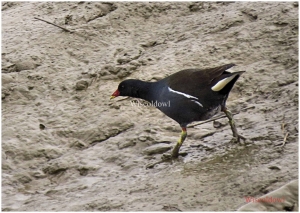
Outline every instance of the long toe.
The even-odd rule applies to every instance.
[[[242,142],[241,141],[241,140],[245,141],[247,139],[245,137],[239,134],[238,135],[232,138],[231,142],[238,143]]]
[[[169,153],[165,153],[161,156],[161,160],[157,161],[157,162],[146,165],[146,169],[150,169],[152,168],[156,165],[166,162],[172,163],[174,161],[172,160],[176,160],[180,159],[178,157],[179,155],[183,157],[184,157],[189,153],[183,152],[181,153],[177,153],[176,157],[175,155],[174,157],[173,154]]]
[[[170,160],[174,158],[173,155],[174,154],[168,153],[164,153],[161,157],[162,160],[165,161]]]

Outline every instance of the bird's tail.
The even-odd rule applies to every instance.
[[[223,94],[228,94],[231,90],[235,83],[241,75],[241,74],[245,72],[246,71],[241,71],[230,73],[232,72],[227,72],[225,71],[217,80],[213,87],[211,89],[216,92],[219,92]]]

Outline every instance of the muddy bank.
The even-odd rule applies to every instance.
[[[245,196],[260,197],[298,178],[298,4],[291,2],[282,3],[278,2],[195,3],[136,3],[66,2],[62,3],[44,2],[2,2],[2,211],[141,211],[214,211],[235,210],[246,204]],[[239,113],[235,117],[238,129],[248,140],[243,144],[231,143],[231,131],[226,119],[221,119],[217,129],[210,123],[188,129],[188,137],[181,149],[189,155],[170,164],[164,163],[146,171],[145,166],[155,161],[177,141],[180,131],[180,126],[153,107],[133,107],[128,99],[116,99],[109,101],[110,96],[122,79],[131,78],[154,81],[185,68],[203,68],[221,65],[227,63],[236,63],[232,71],[246,70],[234,87],[228,101],[228,108]],[[33,18],[45,19],[76,32],[71,33]]]

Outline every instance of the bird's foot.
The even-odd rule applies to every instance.
[[[246,141],[246,138],[244,136],[237,134],[231,139],[231,142],[235,143],[239,143],[242,141],[240,140]]]
[[[146,168],[147,169],[153,168],[154,166],[159,164],[162,163],[167,162],[171,162],[172,164],[173,160],[177,160],[179,156],[185,157],[188,153],[184,152],[180,153],[177,153],[177,155],[175,155],[172,153],[165,153],[161,156],[161,160],[157,161],[157,162],[150,164],[147,165]]]
[[[170,153],[165,153],[161,156],[161,160],[164,161],[168,161],[178,158],[178,154],[176,155],[174,155]]]
[[[161,158],[161,159],[166,161],[170,160],[174,160],[178,159],[179,156],[185,157],[188,153],[186,152],[182,152],[178,153],[164,153]]]
[[[179,140],[176,144],[171,153],[164,153],[161,158],[161,160],[155,163],[147,165],[146,168],[152,168],[156,165],[165,162],[171,162],[176,159],[178,159],[178,155],[185,156],[188,154],[186,153],[179,153],[180,148],[186,137],[187,136],[186,127],[182,127],[182,132]]]
[[[164,162],[166,162],[166,160],[159,160],[161,161],[157,161],[157,162],[146,165],[146,169],[152,169],[154,166]]]

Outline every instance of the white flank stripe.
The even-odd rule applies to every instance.
[[[198,100],[199,99],[195,97],[184,93],[173,90],[169,87],[168,86],[168,90],[171,92],[179,94],[184,96],[188,98],[193,98]]]
[[[223,79],[215,84],[211,89],[214,91],[219,91],[223,89],[231,80],[233,80],[234,77],[236,77],[236,75],[232,75],[234,76],[231,76],[227,78]]]
[[[196,101],[197,99],[198,101],[198,98],[184,93],[180,92],[174,90],[169,87],[168,86],[168,90],[171,92],[181,95],[186,96],[184,97],[191,99],[189,98],[196,99],[196,100],[190,100],[192,101],[199,105],[199,106],[203,107],[203,106],[200,102]]]
[[[202,107],[204,106],[199,102],[194,100],[190,100],[192,101]]]

